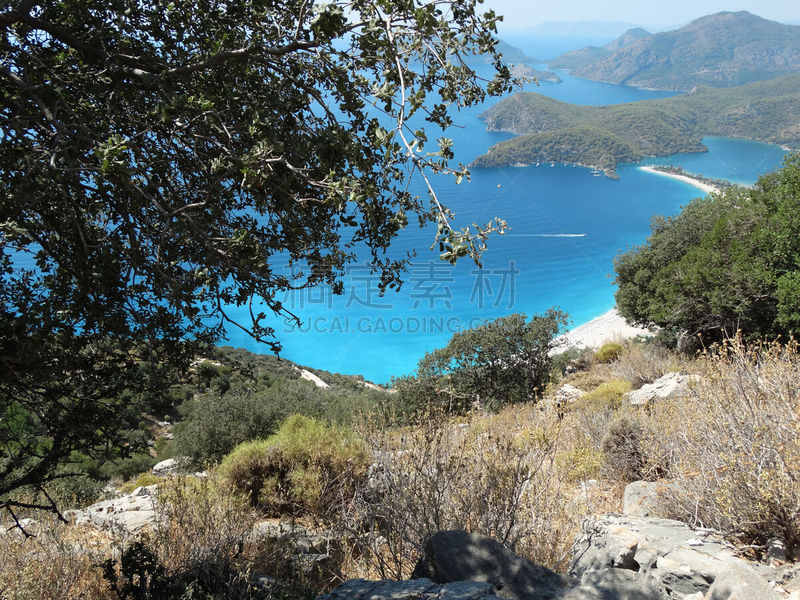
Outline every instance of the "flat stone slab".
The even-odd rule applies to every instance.
[[[318,597],[317,600],[502,600],[494,594],[494,587],[490,584],[485,582],[463,581],[444,584],[437,584],[426,578],[403,581],[384,580],[372,581],[361,579],[350,580],[342,584],[329,593]]]
[[[673,372],[667,374],[650,384],[643,385],[640,389],[634,390],[623,395],[623,399],[627,399],[631,405],[645,405],[656,400],[680,396],[688,396],[691,392],[691,386],[700,380],[700,376],[680,373],[678,372]]]
[[[138,488],[128,495],[96,503],[82,510],[68,511],[65,515],[72,522],[77,525],[91,526],[99,528],[119,528],[131,533],[136,533],[147,527],[155,524],[155,506],[157,490],[157,485]]]

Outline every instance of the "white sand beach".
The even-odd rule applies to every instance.
[[[685,182],[701,190],[707,194],[721,191],[718,187],[698,180],[694,178],[684,175],[657,170],[651,166],[638,166],[639,169],[647,172],[671,178]]]
[[[598,317],[573,329],[559,338],[565,342],[556,351],[562,351],[572,347],[582,348],[587,347],[596,348],[607,342],[612,341],[632,338],[641,335],[654,335],[648,329],[631,326],[625,320],[614,308]]]

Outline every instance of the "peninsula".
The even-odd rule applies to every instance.
[[[701,190],[707,194],[712,193],[719,192],[723,189],[732,185],[730,181],[709,178],[699,175],[686,172],[683,168],[679,167],[660,165],[650,165],[648,166],[640,166],[639,169],[643,171],[672,178],[689,184]]]
[[[796,148],[800,145],[800,73],[731,88],[698,87],[688,94],[669,98],[606,106],[585,106],[566,103],[538,94],[522,92],[504,99],[481,115],[490,131],[513,132],[517,137],[496,144],[472,164],[476,167],[498,167],[541,162],[557,162],[595,167],[611,175],[619,162],[636,162],[648,156],[664,156],[676,153],[708,151],[701,138],[711,135],[746,138]]]

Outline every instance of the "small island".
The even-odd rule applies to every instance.
[[[525,64],[520,63],[514,65],[511,69],[511,73],[513,77],[524,80],[546,81],[553,83],[561,83],[562,81],[560,77],[555,73],[551,71],[544,71],[533,68]]]

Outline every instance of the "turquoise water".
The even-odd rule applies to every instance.
[[[302,364],[341,373],[360,374],[378,383],[412,371],[423,354],[445,344],[455,331],[476,326],[484,320],[517,312],[538,313],[554,306],[568,312],[574,326],[591,319],[613,307],[613,257],[624,248],[645,241],[653,214],[673,214],[701,192],[688,184],[644,172],[632,164],[619,166],[619,181],[596,176],[586,168],[547,164],[522,168],[474,169],[469,183],[456,184],[443,176],[433,181],[441,200],[455,211],[460,224],[483,223],[498,215],[506,219],[512,229],[504,236],[493,236],[481,270],[466,259],[454,267],[438,260],[438,253],[429,251],[434,231],[407,228],[392,248],[400,254],[409,249],[418,252],[401,290],[379,298],[376,278],[370,275],[366,264],[354,265],[346,278],[346,294],[334,297],[328,289],[306,290],[285,298],[286,305],[304,319],[300,328],[278,321],[273,324],[284,347],[282,356]],[[741,183],[753,183],[759,175],[778,167],[785,153],[778,147],[742,140],[708,138],[709,153],[644,160],[643,164],[673,164],[708,176],[731,179]],[[588,104],[603,104],[663,97],[671,94],[586,81],[564,75],[564,84],[544,84],[533,90],[567,101]],[[458,127],[446,133],[455,140],[456,160],[468,163],[509,134],[488,133],[478,116],[487,106],[471,108],[457,117]],[[244,335],[232,330],[228,343],[255,351],[268,351]],[[415,189],[423,191],[419,181]]]

